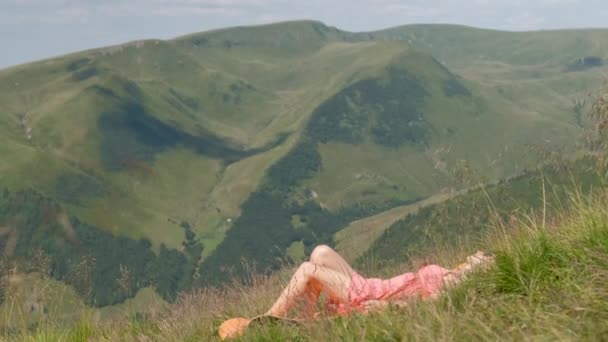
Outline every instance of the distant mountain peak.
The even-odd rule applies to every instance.
[[[298,50],[308,47],[312,44],[317,45],[327,41],[337,40],[341,40],[353,34],[327,25],[320,21],[306,20],[288,21],[261,25],[247,26],[239,26],[235,27],[201,32],[175,38],[174,41],[183,44],[192,44],[198,47],[223,47],[227,49],[242,47],[256,47],[287,48]]]

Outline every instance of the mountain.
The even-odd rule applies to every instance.
[[[588,93],[602,84],[608,29],[513,33],[443,25],[415,25],[368,33],[349,33],[317,22],[302,21],[204,32],[165,41],[150,40],[91,50],[0,71],[0,187],[7,188],[0,217],[1,246],[8,257],[30,260],[38,249],[50,256],[52,277],[71,283],[67,276],[83,257],[124,259],[95,269],[94,295],[87,288],[79,291],[97,306],[120,302],[145,286],[155,286],[167,300],[187,287],[224,281],[243,272],[242,258],[264,271],[302,258],[315,243],[333,243],[333,235],[353,221],[445,191],[470,187],[467,174],[488,182],[516,175],[537,164],[547,149],[559,148],[568,156],[586,124],[583,114]],[[126,292],[118,296],[118,285],[107,279],[121,276],[121,261],[133,278]],[[104,245],[86,239],[91,236],[103,236]],[[38,219],[22,219],[37,211]],[[24,231],[36,232],[34,239],[25,236]],[[119,254],[125,247],[136,252]]]

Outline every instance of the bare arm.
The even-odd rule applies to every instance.
[[[407,301],[399,300],[368,300],[370,301],[363,302],[362,305],[366,312],[376,312],[385,310],[389,307],[396,307],[400,308],[404,307],[408,305]]]
[[[445,276],[444,277],[444,281],[445,285],[450,286],[455,286],[462,282],[473,270],[478,269],[482,269],[487,267],[494,263],[495,260],[493,256],[480,251],[476,251],[478,252],[468,257],[466,262],[458,266]]]

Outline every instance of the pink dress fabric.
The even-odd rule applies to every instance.
[[[427,298],[438,294],[441,290],[443,283],[443,279],[450,271],[442,267],[435,265],[429,265],[420,269],[416,272],[410,272],[388,279],[370,278],[366,278],[357,273],[352,276],[348,292],[349,296],[349,303],[341,303],[334,306],[334,308],[338,314],[346,314],[352,311],[365,311],[362,305],[365,302],[370,300],[405,299],[419,296],[423,298]]]

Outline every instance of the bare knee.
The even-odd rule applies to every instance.
[[[330,247],[326,245],[320,245],[316,247],[315,247],[311,254],[310,258],[310,262],[312,263],[319,264],[323,264],[324,262],[330,255],[335,253],[335,251]]]
[[[299,267],[296,272],[296,275],[306,279],[308,280],[314,278],[315,272],[317,272],[319,265],[311,262],[303,262]]]

